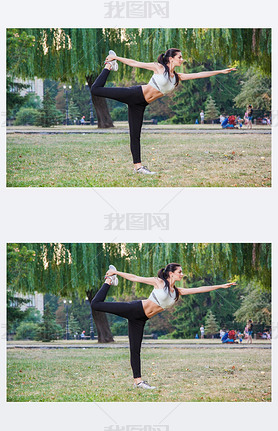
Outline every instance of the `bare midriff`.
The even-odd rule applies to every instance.
[[[147,317],[150,318],[162,311],[164,310],[163,308],[159,306],[149,299],[145,299],[147,300],[142,300],[142,303],[144,311]]]
[[[146,85],[142,85],[142,89],[144,97],[147,103],[150,103],[161,97],[163,97],[163,93],[162,93],[151,86],[152,85],[147,84]]]

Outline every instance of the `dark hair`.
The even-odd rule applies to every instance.
[[[168,79],[170,79],[170,71],[168,65],[169,61],[169,57],[175,57],[179,51],[180,53],[181,51],[181,50],[173,48],[171,48],[166,51],[166,52],[159,55],[157,61],[164,66],[165,70],[165,74],[166,72],[168,75]],[[179,78],[178,74],[174,71],[174,73],[176,80],[175,86],[177,86],[179,83]]]
[[[181,265],[177,263],[171,263],[166,266],[166,267],[159,270],[157,276],[158,274],[158,278],[162,279],[165,283],[169,296],[170,294],[170,287],[169,283],[167,279],[169,276],[169,272],[173,272],[179,267],[181,267]],[[178,289],[177,289],[174,284],[174,287],[176,295],[176,302],[179,298],[179,293]]]

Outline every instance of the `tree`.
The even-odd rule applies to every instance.
[[[79,323],[75,317],[71,314],[69,318],[68,326],[69,328],[69,332],[71,335],[73,339],[74,335],[78,333],[79,334],[81,333],[81,329]]]
[[[237,322],[245,322],[251,318],[255,324],[270,326],[271,324],[271,294],[268,292],[262,291],[261,286],[257,283],[249,283],[246,287],[243,295],[242,296],[242,301],[241,305],[238,309],[234,314]]]
[[[70,100],[68,110],[69,118],[72,123],[74,123],[74,121],[79,119],[81,116],[78,106],[72,101],[74,100]]]
[[[219,329],[218,323],[217,323],[216,319],[211,310],[210,309],[205,317],[205,333],[208,335],[213,336]]]
[[[255,109],[264,111],[271,111],[271,78],[262,74],[263,73],[253,68],[250,68],[247,72],[245,77],[241,83],[241,90],[239,94],[235,97],[236,106],[240,108],[246,108],[247,105],[252,104]]]
[[[21,77],[38,77],[71,82],[77,78],[83,86],[85,78],[90,89],[92,84],[102,69],[105,56],[109,49],[113,49],[119,56],[132,58],[147,62],[156,61],[158,55],[171,46],[178,46],[182,51],[190,67],[193,63],[202,64],[209,60],[215,65],[218,59],[222,64],[231,64],[235,62],[251,65],[255,65],[270,76],[271,70],[271,29],[236,29],[190,28],[186,29],[152,28],[103,28],[88,29],[35,28],[31,29],[11,29],[8,39],[8,48],[9,66],[15,75]],[[120,82],[123,78],[127,79],[133,77],[138,82],[146,81],[150,76],[150,71],[136,69],[134,72],[129,66],[122,65],[117,73],[113,75],[113,80]],[[93,95],[92,100],[95,107],[98,119],[98,127],[113,127],[112,122],[110,118],[105,99]],[[22,54],[25,60],[21,62],[19,45],[23,47]],[[23,40],[21,45],[16,43],[16,35]],[[13,62],[12,57],[15,48],[17,61]],[[30,46],[24,41],[28,35],[31,42]]]
[[[54,315],[51,311],[49,304],[47,304],[44,311],[43,320],[38,326],[38,330],[37,332],[36,339],[44,342],[48,342],[54,340],[55,340],[61,337],[63,331],[61,326],[57,324],[56,324]]]
[[[7,333],[11,333],[16,331],[17,326],[25,319],[27,312],[24,310],[22,310],[22,305],[30,303],[29,302],[29,300],[15,296],[9,289],[7,292]]]
[[[214,120],[219,116],[219,112],[214,101],[210,95],[207,99],[205,106],[205,119],[208,120],[212,121],[213,124],[213,120]]]
[[[58,110],[56,108],[55,103],[51,97],[50,93],[46,92],[44,95],[43,103],[43,107],[39,110],[38,119],[37,117],[36,125],[44,127],[50,127],[56,125],[60,122],[61,122],[63,117],[62,113]]]

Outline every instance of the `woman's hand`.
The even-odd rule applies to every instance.
[[[117,271],[110,269],[106,272],[106,278],[107,276],[111,276],[118,273],[117,272]]]
[[[229,287],[237,285],[237,283],[233,282],[231,283],[227,283],[222,285],[221,288],[229,288]]]
[[[109,55],[108,55],[105,60],[105,63],[108,62],[112,61],[117,59],[117,56]]]
[[[224,74],[227,74],[233,71],[236,71],[238,69],[234,68],[230,68],[222,70],[223,75]]]

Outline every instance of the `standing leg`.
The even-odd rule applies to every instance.
[[[129,123],[130,141],[130,147],[133,159],[134,164],[141,164],[141,146],[140,144],[141,130],[143,122],[143,118],[146,105],[142,103],[143,104],[128,105],[128,119]]]
[[[143,333],[146,320],[128,320],[128,333],[130,345],[130,361],[133,373],[133,378],[141,380],[141,360],[140,356],[142,339],[143,339]]]

